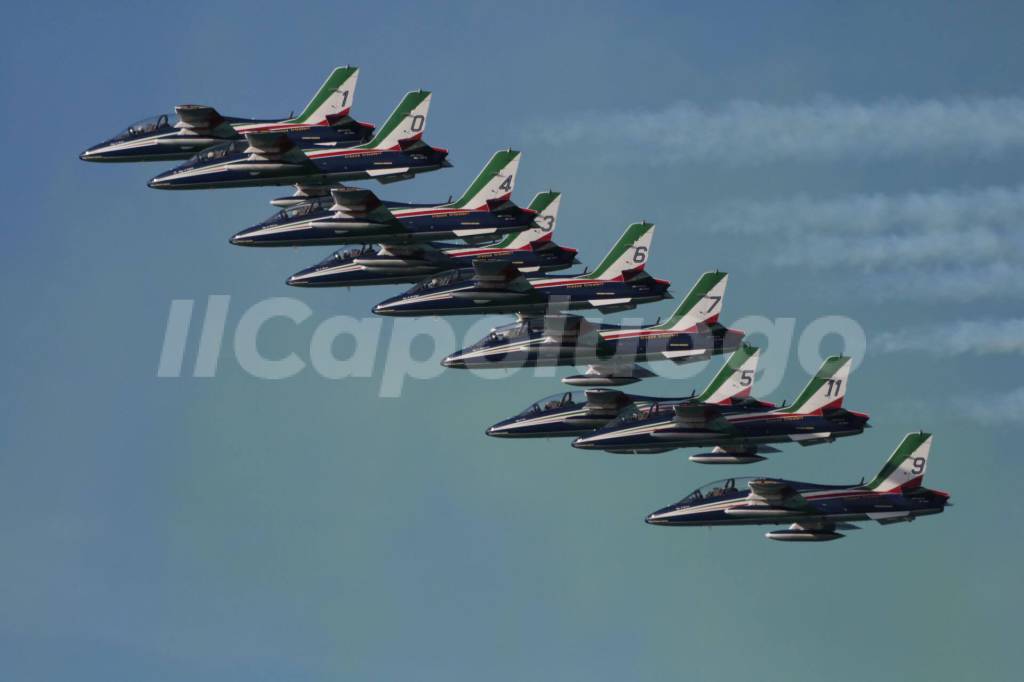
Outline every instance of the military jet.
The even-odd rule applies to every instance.
[[[79,158],[88,161],[111,162],[158,161],[187,160],[204,149],[233,140],[239,140],[246,133],[269,132],[283,132],[302,133],[306,138],[318,141],[332,141],[353,145],[365,142],[373,132],[373,125],[354,120],[349,114],[354,98],[358,75],[357,67],[337,67],[299,115],[285,120],[262,120],[224,116],[211,106],[188,104],[175,106],[175,114],[158,115],[133,124],[117,135],[84,151]]]
[[[636,363],[662,359],[682,363],[708,360],[711,356],[737,350],[744,335],[742,331],[727,328],[717,323],[727,282],[726,272],[704,273],[667,322],[637,328],[596,323],[575,315],[550,315],[542,317],[521,317],[517,322],[496,328],[478,342],[446,357],[442,362],[445,367],[475,369],[508,368],[589,364],[586,374],[562,378],[563,383],[579,386],[611,386],[629,384],[655,374]]]
[[[631,309],[640,304],[669,298],[669,282],[652,277],[644,271],[654,232],[654,224],[637,222],[629,227],[593,273],[567,277],[552,275],[525,276],[511,263],[486,259],[473,260],[471,268],[448,271],[422,281],[402,294],[388,299],[375,306],[373,312],[380,315],[397,316],[453,315],[512,312],[522,314],[543,314],[555,305],[562,309],[597,309],[607,313]]]
[[[536,213],[529,209],[524,210],[512,202],[511,198],[521,154],[513,149],[496,152],[459,200],[437,204],[413,204],[380,201],[371,190],[349,187],[332,188],[327,196],[284,209],[262,223],[241,231],[230,239],[233,244],[245,246],[294,246],[375,243],[401,244],[448,238],[477,239],[494,237],[529,229],[535,225]]]
[[[537,438],[581,436],[604,427],[626,410],[649,410],[652,406],[708,403],[731,409],[774,407],[749,397],[756,373],[759,350],[746,344],[733,353],[701,394],[678,398],[661,398],[628,394],[614,389],[598,388],[554,395],[536,402],[515,416],[497,423],[486,430],[486,435],[507,438]]]
[[[368,143],[353,146],[338,142],[314,142],[306,145],[299,134],[284,132],[247,132],[244,139],[218,145],[204,150],[185,163],[150,180],[149,187],[161,189],[202,189],[297,184],[323,185],[358,179],[374,179],[386,183],[410,178],[417,174],[449,166],[446,149],[432,147],[421,140],[426,124],[431,94],[425,91],[407,93],[396,109]]]
[[[527,209],[536,212],[535,227],[507,236],[499,242],[475,246],[435,243],[365,245],[351,250],[339,250],[318,264],[295,273],[287,281],[288,285],[300,287],[340,287],[415,282],[439,272],[468,265],[478,258],[511,263],[522,271],[544,272],[562,269],[576,263],[576,250],[556,245],[552,239],[561,197],[558,192],[544,192],[537,195]]]
[[[654,512],[645,518],[648,524],[671,526],[717,526],[791,523],[787,529],[768,532],[764,535],[771,540],[813,542],[834,540],[845,536],[839,530],[859,529],[850,522],[873,520],[883,525],[914,521],[917,517],[941,513],[949,503],[949,493],[922,487],[933,436],[927,433],[911,433],[905,437],[873,480],[865,485],[822,485],[770,478],[732,478],[706,485],[694,491],[679,502]]]
[[[623,415],[604,428],[575,440],[572,447],[628,454],[659,453],[682,447],[714,446],[713,452],[690,456],[691,461],[708,464],[744,464],[764,460],[758,452],[778,452],[770,444],[795,442],[803,446],[832,442],[837,438],[862,434],[869,418],[867,414],[846,410],[842,406],[847,387],[851,361],[850,357],[834,356],[826,359],[817,372],[792,405],[739,411],[709,404],[687,404],[663,405]]]

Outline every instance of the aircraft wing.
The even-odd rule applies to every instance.
[[[298,165],[308,165],[312,163],[306,155],[293,141],[287,134],[276,132],[265,133],[261,132],[245,133],[246,139],[250,146],[245,150],[252,160],[261,161],[268,161]]]
[[[407,244],[395,243],[388,243],[386,239],[380,242],[381,249],[380,254],[389,255],[406,258],[422,258],[426,260],[441,260],[445,257],[441,251],[427,242]]]
[[[179,120],[175,127],[197,133],[210,131],[218,127],[226,121],[212,106],[188,104],[175,106],[175,112]]]
[[[803,510],[812,506],[790,483],[771,479],[756,479],[749,482],[748,486],[751,492],[749,499],[752,505],[763,505],[775,508],[782,508],[796,510]]]
[[[585,391],[586,399],[586,410],[589,415],[606,415],[610,417],[615,416],[620,410],[632,401],[622,392],[617,390],[600,388]]]
[[[718,406],[707,403],[694,402],[692,403],[679,403],[674,406],[674,415],[673,420],[678,424],[685,427],[719,431],[725,434],[731,434],[736,431],[735,427],[724,418]]]
[[[371,190],[353,187],[338,187],[331,189],[331,196],[334,202],[331,210],[347,217],[364,218],[371,222],[389,225],[396,228],[400,228],[402,232],[406,231],[402,224]]]
[[[511,291],[524,292],[533,291],[533,287],[526,278],[514,265],[494,260],[476,259],[472,263],[474,271],[474,279],[479,287],[491,289],[506,289]]]
[[[453,293],[453,297],[470,299],[476,301],[501,302],[532,298],[536,291],[528,280],[514,265],[504,262],[481,259],[475,259],[472,264],[474,271],[474,281],[471,287]]]

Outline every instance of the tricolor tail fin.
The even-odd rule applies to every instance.
[[[722,308],[728,279],[727,273],[715,271],[703,274],[670,317],[663,323],[652,328],[682,331],[694,328],[699,324],[711,325],[717,321]]]
[[[421,90],[408,93],[377,132],[372,140],[360,148],[373,149],[397,149],[402,142],[419,139],[425,129],[431,98],[431,92]]]
[[[611,280],[624,278],[625,274],[642,271],[648,259],[655,228],[654,224],[646,222],[641,222],[630,225],[595,270],[586,277],[590,279]]]
[[[348,115],[353,103],[358,77],[358,67],[347,66],[335,68],[304,109],[301,114],[287,121],[288,123],[326,125],[332,121]]]
[[[508,149],[496,152],[460,198],[451,205],[457,208],[465,208],[471,210],[485,209],[489,202],[507,200],[511,197],[513,191],[519,163],[521,156],[521,152]]]
[[[804,414],[818,413],[826,409],[841,408],[846,391],[851,364],[851,358],[842,356],[831,356],[824,361],[816,373],[791,406],[782,410],[786,412]]]
[[[920,432],[907,434],[876,476],[866,487],[879,492],[887,492],[909,490],[921,487],[933,438],[929,433]]]
[[[701,394],[697,397],[698,401],[706,403],[724,404],[733,398],[742,398],[749,397],[756,375],[760,349],[744,343],[740,348],[733,353]]]
[[[550,241],[553,235],[557,222],[557,217],[560,204],[561,192],[548,191],[537,194],[531,202],[528,208],[538,213],[534,221],[534,226],[524,231],[506,236],[497,246],[500,248],[521,249],[533,244]]]

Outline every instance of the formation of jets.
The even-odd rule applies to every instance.
[[[828,357],[793,403],[778,405],[752,397],[761,350],[744,342],[744,333],[719,322],[729,275],[718,271],[703,273],[665,322],[637,326],[598,322],[567,311],[619,312],[671,297],[670,283],[646,272],[656,226],[643,220],[630,225],[596,268],[572,275],[551,274],[579,264],[577,251],[553,241],[562,196],[556,191],[539,192],[524,208],[512,200],[522,154],[509,148],[497,151],[458,199],[426,204],[382,200],[370,189],[342,184],[367,179],[389,184],[448,167],[448,151],[423,141],[432,94],[421,89],[407,94],[379,128],[351,117],[359,69],[336,67],[300,114],[276,120],[225,116],[209,105],[181,104],[170,114],[148,118],[81,152],[80,159],[97,162],[169,161],[182,163],[148,181],[157,190],[294,185],[294,193],[271,200],[278,213],[231,236],[231,244],[250,247],[345,246],[287,278],[287,285],[312,288],[401,284],[413,286],[376,304],[373,313],[389,316],[515,314],[516,321],[493,328],[485,337],[441,361],[447,368],[474,369],[570,366],[586,369],[561,381],[583,389],[555,394],[486,429],[487,436],[503,438],[568,438],[574,448],[621,454],[656,454],[683,448],[701,449],[688,459],[701,464],[737,465],[759,462],[783,444],[817,445],[860,434],[868,427],[868,414],[843,408],[852,363],[850,357]],[[765,536],[780,541],[824,541],[838,539],[858,521],[901,522],[944,511],[950,495],[921,486],[932,442],[930,433],[908,434],[871,483],[848,486],[822,485],[766,477],[725,479],[702,487],[646,517],[648,524],[690,526],[790,524]],[[657,375],[645,365],[655,362],[692,363],[729,353],[725,363],[703,391],[679,398],[636,395],[615,388]]]

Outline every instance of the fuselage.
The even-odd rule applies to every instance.
[[[447,150],[421,145],[406,149],[369,149],[356,146],[363,140],[321,142],[310,145],[296,139],[297,133],[288,133],[293,141],[303,151],[301,155],[265,158],[247,153],[248,143],[242,140],[208,149],[181,165],[152,179],[149,183],[150,187],[161,189],[204,189],[280,185],[301,183],[326,184],[352,180],[381,178],[387,180],[403,179],[419,173],[436,170],[447,165]]]
[[[297,272],[288,279],[288,285],[303,287],[343,287],[416,282],[443,271],[467,266],[475,259],[495,260],[512,264],[522,271],[543,272],[567,268],[575,262],[575,250],[553,245],[543,244],[541,248],[513,249],[482,246],[476,247],[457,246],[452,244],[431,243],[428,249],[421,249],[414,246],[397,249],[387,247],[377,248],[370,247],[336,252],[316,265]]]
[[[715,355],[735,351],[739,346],[745,333],[716,324],[683,331],[652,328],[624,328],[616,325],[592,323],[576,316],[565,316],[555,328],[545,328],[545,318],[528,318],[516,323],[497,328],[477,343],[448,356],[441,362],[445,367],[473,369],[507,368],[599,364],[627,364],[652,360],[669,359],[679,363],[703,361]]]
[[[868,420],[867,414],[840,410],[823,413],[791,413],[782,408],[767,408],[747,411],[722,410],[721,418],[728,427],[715,420],[704,426],[691,426],[679,422],[671,411],[613,423],[573,442],[573,447],[626,453],[687,447],[720,446],[727,449],[732,445],[738,449],[760,444],[795,442],[821,442],[862,433]]]
[[[794,508],[767,505],[762,501],[754,499],[744,484],[751,479],[727,479],[698,489],[679,502],[653,512],[645,518],[648,524],[673,526],[706,526],[796,523],[836,523],[869,520],[902,521],[925,515],[940,513],[948,502],[948,494],[920,487],[911,491],[878,492],[863,486],[832,486],[790,481],[779,481],[789,485],[806,500],[807,505]]]
[[[427,281],[397,296],[387,299],[374,307],[373,312],[380,315],[397,316],[454,315],[500,313],[543,314],[556,305],[561,310],[595,309],[609,312],[631,309],[641,304],[668,298],[669,282],[649,277],[641,277],[626,281],[616,280],[591,279],[584,276],[570,277],[547,276],[528,278],[530,287],[525,293],[507,289],[487,290],[481,288],[473,278],[473,270],[467,268],[461,277],[444,278],[442,274],[437,281]]]
[[[489,436],[512,438],[549,437],[581,437],[636,415],[653,412],[670,412],[676,404],[695,404],[701,402],[694,396],[676,398],[666,397],[656,397],[621,394],[621,400],[614,410],[602,409],[600,404],[588,404],[584,392],[568,392],[561,395],[539,401],[516,416],[498,422],[486,431]],[[750,399],[738,399],[720,409],[749,412],[774,407],[770,404]]]
[[[282,211],[264,222],[239,232],[231,240],[235,245],[254,246],[300,246],[387,242],[392,243],[407,243],[449,238],[498,236],[522,231],[531,227],[536,216],[536,211],[515,207],[504,211],[470,210],[444,205],[417,205],[388,202],[382,203],[401,225],[375,221],[332,210],[333,203],[329,196],[323,200],[310,204],[311,209],[301,214],[294,211]]]
[[[251,132],[269,130],[294,133],[307,143],[324,142],[340,142],[354,145],[368,140],[374,130],[371,124],[361,124],[344,129],[306,124],[291,124],[269,120],[224,117],[223,122],[214,129],[200,132],[175,126],[175,114],[157,116],[134,124],[114,137],[86,149],[80,156],[81,160],[104,162],[182,161],[189,159],[205,149],[241,138],[240,129]]]

